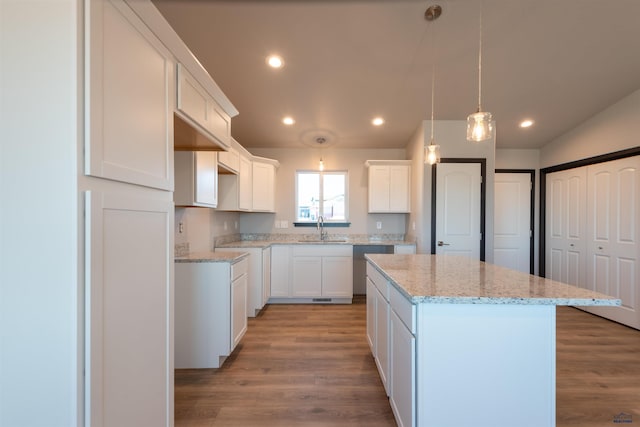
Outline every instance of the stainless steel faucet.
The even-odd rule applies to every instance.
[[[326,236],[327,238],[327,234],[324,230],[324,220],[323,216],[320,215],[318,218],[317,223],[317,229],[319,232],[320,236],[320,240],[325,240]]]

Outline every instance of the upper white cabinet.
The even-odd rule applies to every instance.
[[[240,155],[238,151],[235,147],[231,146],[228,151],[222,151],[218,153],[218,165],[220,173],[229,174],[238,174],[239,170]]]
[[[237,175],[229,174],[220,174],[218,210],[253,212],[275,212],[275,179],[276,169],[279,165],[278,161],[250,155],[251,154],[234,141],[238,148],[238,171]]]
[[[252,161],[252,210],[263,212],[275,212],[275,177],[277,161],[272,160],[259,157],[254,157]]]
[[[366,165],[369,169],[368,200],[368,213],[410,213],[410,197],[411,161],[399,160],[367,160]]]
[[[175,154],[175,184],[174,201],[176,206],[190,206],[207,207],[216,208],[218,200],[218,176],[217,153],[208,151],[200,151],[196,152],[188,151],[177,151]]]
[[[86,82],[85,173],[92,176],[166,190],[173,190],[173,115],[175,100],[174,60],[172,55],[142,21],[122,0],[91,0],[86,2],[87,25],[86,46],[88,52],[85,63]]]
[[[177,89],[177,115],[186,122],[200,131],[210,142],[197,140],[197,136],[187,136],[182,133],[182,126],[177,134],[175,149],[180,150],[185,145],[192,150],[194,143],[200,150],[223,151],[229,150],[231,136],[231,120],[229,116],[218,104],[214,99],[180,63],[177,67],[178,82]]]

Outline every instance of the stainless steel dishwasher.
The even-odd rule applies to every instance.
[[[366,244],[364,245],[353,245],[353,291],[354,295],[366,295],[366,265],[365,254],[394,254],[394,245],[377,244],[377,245]]]

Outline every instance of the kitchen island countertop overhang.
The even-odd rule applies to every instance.
[[[461,256],[447,255],[391,255],[367,254],[366,259],[408,299],[414,304],[427,303],[478,304],[558,305],[585,306],[618,306],[622,303],[619,299],[571,285],[528,274]]]

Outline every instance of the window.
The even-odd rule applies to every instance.
[[[347,209],[348,200],[347,193],[348,173],[345,171],[316,172],[318,171],[296,171],[296,222],[316,222],[321,214],[325,222],[346,222],[348,214]]]

